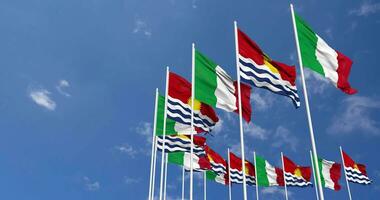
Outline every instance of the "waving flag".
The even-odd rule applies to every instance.
[[[260,88],[265,88],[277,94],[283,95],[291,98],[294,104],[298,108],[300,105],[300,101],[295,83],[296,77],[296,71],[294,66],[289,66],[285,64],[272,60],[265,54],[255,42],[248,37],[245,33],[238,29],[239,63],[241,80]]]
[[[228,183],[228,174],[218,174],[211,170],[208,170],[206,173],[206,178],[209,180],[211,180],[224,185],[228,185],[229,181]]]
[[[242,160],[234,154],[230,152],[230,175],[231,183],[239,183],[239,184],[243,183],[242,161]],[[255,169],[253,164],[247,161],[245,161],[245,165],[246,173],[245,171],[246,179],[246,183],[250,185],[252,185],[256,184],[255,175]]]
[[[169,135],[165,137],[165,151],[166,153],[179,152],[191,152],[191,144],[192,144],[190,136],[186,135]],[[193,152],[197,155],[202,156],[206,156],[206,154],[203,148],[205,144],[206,140],[205,138],[200,136],[194,135],[194,139]],[[163,137],[158,135],[157,140],[157,146],[158,150],[162,151]]]
[[[341,176],[341,165],[332,161],[330,161],[323,159],[319,158],[318,160],[319,162],[318,164],[321,176],[321,181],[323,186],[330,189],[337,191],[341,189],[341,187],[339,183],[339,180]]]
[[[169,82],[168,107],[167,114],[169,118],[176,121],[187,125],[191,125],[191,84],[186,80],[180,76],[176,74],[171,72],[169,75]],[[219,120],[215,112],[212,107],[199,101],[195,99],[194,104],[194,125],[197,132],[203,131],[209,133]]]
[[[283,170],[280,168],[275,167],[271,165],[268,161],[261,157],[256,155],[256,162],[257,182],[259,186],[265,186],[263,187],[274,186],[284,186],[284,181]]]
[[[195,98],[205,103],[214,107],[222,109],[228,112],[238,112],[238,92],[237,83],[234,83],[233,79],[221,67],[205,56],[198,51],[195,51]],[[251,88],[247,85],[241,84],[242,102],[243,118],[250,123],[251,115],[250,94]]]
[[[371,183],[372,182],[369,178],[367,174],[366,167],[365,165],[357,163],[352,159],[343,151],[342,151],[344,162],[344,167],[348,181],[355,183],[367,185]]]
[[[324,40],[313,31],[309,25],[296,14],[295,15],[296,27],[298,35],[298,40],[301,52],[302,62],[304,66],[325,77],[331,82],[338,88],[347,94],[354,94],[357,92],[356,89],[352,88],[349,83],[348,80],[351,68],[352,62],[348,57],[330,47]]]
[[[188,152],[176,152],[174,153],[169,153],[168,156],[168,162],[170,163],[179,165],[184,166],[184,167],[186,170],[190,170],[191,164],[191,162],[193,162],[192,167],[193,165],[193,170],[200,171],[206,170],[210,170],[211,169],[211,165],[210,164],[205,156],[199,156],[195,154],[192,154]]]
[[[311,167],[305,167],[297,165],[291,160],[287,157],[283,155],[284,164],[285,178],[287,186],[292,186],[305,187],[311,185],[310,179],[311,177]]]
[[[207,157],[211,165],[213,171],[217,174],[227,174],[227,164],[223,157],[222,157],[217,153],[210,148],[209,146],[205,146],[204,149],[207,155]]]

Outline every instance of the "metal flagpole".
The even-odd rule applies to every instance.
[[[166,195],[167,197],[166,193],[167,189],[166,191],[167,187],[167,176],[168,160],[168,153],[165,153],[165,169],[164,184],[164,194],[163,199],[166,200]]]
[[[164,112],[163,131],[163,138],[161,156],[161,160],[160,185],[160,189],[159,200],[163,200],[163,185],[164,175],[165,153],[165,142],[166,128],[167,110],[167,102],[168,96],[169,78],[169,67],[167,67],[166,72],[166,77],[165,96],[165,107]]]
[[[340,145],[340,152],[343,165],[343,169],[345,176],[347,187],[349,198],[351,200],[352,200],[351,193],[348,180],[347,177],[346,171],[345,168],[345,163],[342,150],[342,148]]]
[[[191,98],[191,130],[193,130],[194,130],[194,103],[195,87],[194,82],[195,84],[195,45],[196,44],[192,43],[192,77]],[[191,144],[190,159],[191,157],[190,166],[190,200],[193,200],[193,160],[192,162],[193,152],[194,137],[193,131],[191,133]]]
[[[294,33],[295,37],[297,50],[299,63],[301,75],[301,78],[303,86],[303,90],[307,115],[309,128],[311,141],[312,147],[313,158],[315,161],[315,163],[318,163],[318,159],[317,152],[314,135],[310,110],[305,80],[304,76],[302,59],[300,49],[298,38],[298,35],[296,25],[294,11],[293,6],[294,5],[290,4],[292,17]],[[317,180],[319,192],[321,200],[324,200],[323,190],[321,181],[320,176],[321,178],[319,170],[316,170]]]
[[[207,183],[206,178],[206,170],[205,170],[203,175],[204,177],[204,200],[208,199],[207,198],[207,188],[206,181]]]
[[[182,166],[182,200],[184,200],[184,196],[185,188],[184,190],[185,178],[185,168],[186,167]]]
[[[230,151],[228,147],[228,176],[229,192],[229,200],[232,200],[231,181],[230,165]]]
[[[314,186],[316,194],[317,200],[319,200],[318,190],[316,177],[315,176],[315,171],[316,167],[315,169],[313,158],[311,150],[310,153],[310,157],[312,165],[312,169],[314,182]]]
[[[154,148],[155,150],[155,141],[156,127],[157,111],[158,93],[158,88],[156,88],[155,97],[154,117],[153,127],[152,140],[151,157],[150,175],[149,184],[149,195],[148,199],[152,200],[152,180],[154,175],[153,172],[153,165],[155,155],[154,152],[155,154]]]
[[[238,40],[237,23],[238,22],[234,21],[235,45],[236,67],[237,71],[238,94],[239,110],[239,117],[240,135],[241,151],[242,161],[243,181],[243,194],[244,200],[247,200],[247,192],[245,171],[245,161],[244,142],[243,125],[242,116],[242,112],[241,93],[240,78],[239,59],[239,51]]]
[[[287,184],[285,176],[285,168],[283,156],[283,152],[281,152],[281,158],[282,162],[283,174],[284,183],[285,193],[285,199],[288,200],[288,199]]]
[[[155,190],[155,184],[156,168],[157,152],[157,137],[154,137],[153,142],[154,140],[155,145],[154,150],[154,154],[153,169],[152,185],[152,187],[151,200],[155,199],[154,198]]]
[[[254,162],[255,174],[255,178],[256,192],[256,200],[259,200],[258,181],[257,171],[256,158],[256,154],[254,150]]]

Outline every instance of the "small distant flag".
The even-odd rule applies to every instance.
[[[343,151],[342,151],[344,162],[344,168],[346,173],[347,179],[350,182],[367,185],[371,183],[372,182],[369,178],[367,174],[366,167],[365,165],[357,163],[352,159]]]
[[[296,164],[286,156],[283,156],[284,164],[285,178],[287,186],[292,186],[305,187],[311,185],[312,185],[310,181],[311,175],[311,167],[306,167],[300,166]]]
[[[280,168],[272,166],[268,161],[261,157],[256,155],[256,162],[257,182],[258,186],[262,186],[266,187],[273,186],[284,186],[284,181],[283,170]]]
[[[321,176],[321,181],[323,186],[330,189],[337,191],[341,189],[341,187],[339,183],[339,180],[341,176],[341,164],[323,159],[319,158],[318,160],[319,162],[318,164]]]
[[[230,152],[230,177],[231,183],[235,183],[242,184],[243,182],[242,162],[242,159],[238,157],[234,154]],[[245,165],[246,173],[245,171],[246,179],[246,183],[250,185],[254,185],[256,184],[255,175],[255,169],[253,164],[247,161],[245,161]]]
[[[192,144],[190,136],[186,135],[169,135],[165,137],[165,151],[166,153],[179,152],[190,152]],[[200,136],[194,135],[193,140],[194,141],[193,150],[194,154],[201,156],[206,156],[206,154],[203,148],[205,144],[206,140],[205,138]],[[157,136],[157,147],[159,151],[162,151],[163,137],[161,136]]]
[[[229,181],[228,183],[228,174],[218,174],[211,170],[207,170],[209,171],[206,171],[206,178],[209,180],[211,180],[224,185],[228,185]]]
[[[171,119],[186,125],[191,125],[191,84],[187,80],[180,76],[174,73],[170,72],[169,77],[168,105],[167,115]],[[215,112],[212,107],[199,101],[195,99],[194,104],[194,125],[197,132],[210,132],[219,120]]]
[[[193,165],[193,170],[198,171],[210,170],[211,169],[211,165],[210,164],[205,156],[199,156],[195,154],[192,154],[188,152],[177,152],[173,153],[168,153],[168,162],[174,164],[176,164],[182,166],[187,170],[190,170],[191,164],[191,162],[193,162],[192,167]]]
[[[213,150],[208,146],[206,145],[204,148],[205,151],[207,155],[207,157],[211,165],[213,171],[217,174],[227,174],[227,163],[222,156],[221,156]]]
[[[299,97],[297,93],[297,88],[295,84],[296,76],[296,70],[294,66],[289,66],[285,64],[272,60],[264,53],[256,43],[252,40],[242,31],[238,28],[239,63],[241,80],[260,88],[264,88],[277,94],[283,95],[291,98],[297,109],[300,105],[300,101]]]

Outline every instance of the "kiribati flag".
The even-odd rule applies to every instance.
[[[344,167],[348,181],[355,183],[367,185],[371,183],[371,181],[368,176],[367,174],[366,167],[365,165],[357,163],[352,159],[343,151],[342,151],[344,162]]]

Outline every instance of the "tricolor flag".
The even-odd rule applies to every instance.
[[[168,107],[167,114],[169,118],[176,121],[187,125],[191,125],[191,84],[185,79],[178,75],[174,73],[170,72],[169,77]],[[194,125],[197,132],[203,132],[201,131],[210,132],[216,124],[219,120],[215,112],[212,107],[199,101],[195,99],[194,104]]]
[[[296,14],[295,15],[295,19],[296,27],[298,35],[298,40],[301,53],[302,61],[303,65],[308,68],[318,73],[326,78],[334,84],[334,86],[338,88],[347,94],[354,94],[358,91],[351,87],[348,81],[351,68],[352,62],[348,57],[330,47],[322,38],[315,33],[307,23]]]
[[[242,159],[238,157],[234,154],[230,152],[230,177],[231,183],[236,183],[240,184],[243,183],[242,161]],[[247,161],[245,161],[245,167],[246,171],[245,173],[246,179],[246,183],[249,185],[254,185],[256,184],[255,175],[255,169],[253,164]]]
[[[211,170],[207,170],[209,171],[206,171],[206,178],[209,180],[211,180],[224,185],[228,185],[229,181],[228,183],[228,174],[218,174]]]
[[[179,152],[191,152],[191,148],[192,144],[190,136],[186,135],[167,135],[169,136],[165,136],[165,151],[166,153]],[[206,156],[206,154],[203,148],[205,144],[206,140],[205,138],[200,136],[194,135],[193,140],[194,141],[193,150],[194,154],[201,156]],[[161,136],[157,136],[157,147],[159,151],[162,151],[163,137]]]
[[[195,51],[195,98],[200,101],[214,107],[222,109],[228,112],[238,112],[238,91],[237,84],[223,68],[202,54],[198,51]],[[250,100],[251,86],[241,83],[242,103],[243,118],[249,123],[251,119],[251,109]]]
[[[255,42],[248,37],[245,33],[238,29],[238,42],[239,50],[238,48],[239,59],[240,75],[242,80],[255,86],[261,88],[265,88],[277,94],[283,95],[291,98],[294,104],[298,108],[300,105],[300,101],[299,97],[297,93],[297,88],[295,84],[296,76],[296,70],[294,66],[289,66],[285,64],[272,60],[265,54]]]
[[[190,134],[192,133],[191,126],[177,122],[167,117],[166,122],[166,135],[174,135],[179,133],[184,134]],[[156,131],[156,136],[160,136],[163,135],[164,112],[165,108],[165,97],[160,95],[159,95],[157,104]]]
[[[204,148],[205,151],[207,155],[207,157],[211,165],[213,171],[217,174],[227,174],[227,163],[224,159],[224,158],[219,155],[219,154],[214,151],[208,146],[206,145]]]
[[[179,165],[184,166],[184,167],[186,170],[190,170],[191,164],[191,162],[193,162],[192,167],[193,165],[193,170],[200,171],[206,170],[210,170],[211,169],[211,165],[210,164],[205,156],[199,156],[195,154],[192,154],[188,152],[177,152],[173,153],[168,153],[168,162],[170,163]]]
[[[318,160],[319,162],[318,164],[321,177],[322,186],[336,191],[340,190],[341,186],[339,184],[339,180],[341,176],[341,164],[330,161],[323,159],[319,158]]]
[[[285,176],[285,178],[287,186],[292,186],[305,187],[313,184],[310,182],[311,174],[311,167],[308,167],[300,166],[296,164],[286,156],[283,156]]]
[[[255,163],[257,175],[257,182],[259,186],[265,186],[263,187],[274,186],[284,186],[284,181],[283,170],[280,168],[272,166],[268,161],[261,157],[256,155],[256,163]]]
[[[352,159],[343,151],[342,151],[344,162],[344,167],[348,182],[349,181],[355,183],[367,185],[371,183],[372,182],[369,178],[367,174],[366,167],[365,165],[357,163]]]

